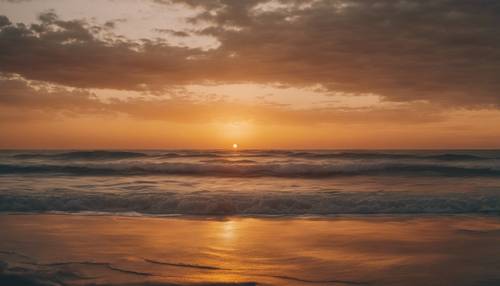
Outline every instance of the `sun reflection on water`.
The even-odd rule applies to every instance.
[[[233,240],[235,238],[236,234],[236,226],[234,221],[230,220],[229,221],[225,221],[221,226],[220,235],[220,237],[227,241]]]

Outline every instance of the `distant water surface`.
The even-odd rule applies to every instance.
[[[160,150],[156,151],[0,151],[0,212],[92,212],[161,215],[187,214],[193,215],[324,215],[347,214],[404,214],[477,213],[500,214],[500,150],[471,151],[463,150],[418,151],[252,150],[231,151],[215,150]]]

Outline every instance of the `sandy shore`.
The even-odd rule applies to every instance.
[[[302,218],[236,218],[214,219],[190,218],[158,218],[66,215],[0,215],[0,285],[201,285],[276,285],[500,285],[500,218],[472,216],[428,216],[416,218],[400,217],[344,217],[324,219]]]

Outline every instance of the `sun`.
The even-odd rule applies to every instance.
[[[234,143],[232,146],[232,148],[236,150],[238,148],[238,144]]]

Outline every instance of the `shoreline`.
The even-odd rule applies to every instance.
[[[379,216],[320,218],[281,217],[277,218],[235,217],[213,218],[191,217],[138,217],[91,215],[38,214],[17,214],[13,215],[0,215],[0,284],[8,279],[34,279],[32,284],[4,283],[8,285],[125,285],[129,286],[150,285],[327,285],[464,285],[497,285],[500,280],[500,257],[491,254],[500,252],[500,216]],[[452,274],[446,269],[454,269]]]

